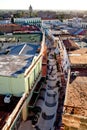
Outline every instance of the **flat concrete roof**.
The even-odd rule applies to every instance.
[[[87,54],[87,48],[82,48],[72,51],[70,51],[70,54],[81,54],[82,55]]]
[[[4,55],[0,56],[0,75],[3,76],[17,76],[17,75],[25,72],[26,68],[28,68],[30,65],[32,61],[33,57],[32,55],[30,56],[26,55],[28,56],[24,55],[26,56],[22,56],[8,55]]]
[[[79,71],[78,76],[75,77],[71,76],[70,78],[70,82],[68,87],[67,96],[68,94],[66,104],[68,106],[74,106],[71,108],[75,107],[76,108],[74,112],[76,113],[73,113],[79,115],[83,116],[87,116],[87,69],[73,69],[72,72],[78,71],[78,73]],[[70,110],[70,107],[69,108]],[[68,111],[69,113],[69,110]]]
[[[73,51],[72,50],[69,54],[69,59],[71,64],[80,64],[78,65],[83,64],[87,64],[87,48],[83,48]]]

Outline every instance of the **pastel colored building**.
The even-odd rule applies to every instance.
[[[35,25],[41,27],[41,18],[37,17],[35,18],[15,18],[14,21],[16,24],[27,25]]]
[[[24,122],[27,118],[29,113],[28,108],[29,110],[29,103],[33,94],[33,92],[37,84],[40,80],[42,76],[42,61],[44,49],[44,45],[45,39],[43,35],[43,39],[41,43],[24,44],[18,45],[12,48],[8,54],[9,55],[4,55],[0,56],[0,120],[0,129],[5,130],[17,130],[22,120],[24,120]],[[4,101],[7,95],[7,94],[11,95],[11,98],[9,103],[5,103]]]

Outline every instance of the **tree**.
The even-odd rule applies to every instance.
[[[12,14],[11,19],[11,23],[14,24],[14,16]]]

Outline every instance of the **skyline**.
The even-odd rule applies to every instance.
[[[87,2],[86,0],[82,0],[84,1],[80,0],[79,2],[79,0],[75,0],[69,1],[71,0],[65,0],[65,3],[64,0],[59,1],[57,0],[50,0],[52,1],[48,0],[36,0],[38,1],[33,0],[27,1],[29,0],[13,0],[15,1],[9,0],[1,0],[0,3],[0,9],[9,9],[7,10],[11,9],[16,10],[20,9],[19,10],[21,9],[28,10],[30,5],[31,5],[34,10],[87,10],[87,5],[86,7]]]

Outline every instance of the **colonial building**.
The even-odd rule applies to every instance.
[[[33,92],[39,80],[41,79],[42,75],[42,61],[44,50],[44,42],[46,41],[42,41],[40,45],[40,43],[24,44],[19,45],[15,47],[13,47],[8,54],[9,55],[2,55],[0,58],[0,120],[0,129],[5,130],[19,129],[18,128],[22,120],[26,120],[28,116],[29,112],[28,114],[29,103],[33,94]]]
[[[14,19],[14,23],[24,25],[35,25],[41,27],[41,18],[37,17],[35,18],[16,18]]]

